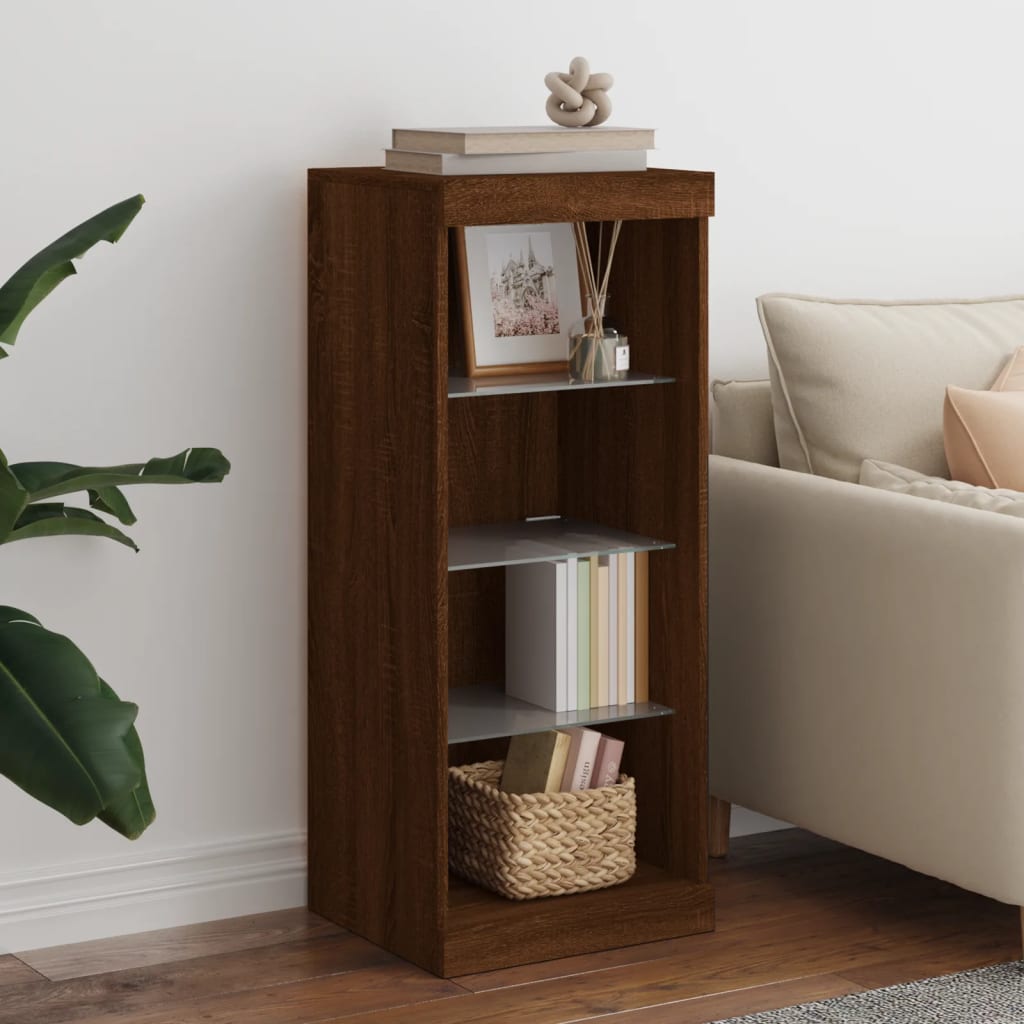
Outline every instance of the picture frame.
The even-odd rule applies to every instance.
[[[571,224],[507,224],[455,228],[455,247],[465,340],[467,376],[473,378],[515,374],[551,373],[568,370],[569,328],[582,317],[582,297],[575,241]]]

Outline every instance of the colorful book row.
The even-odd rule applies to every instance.
[[[511,566],[506,569],[506,695],[558,712],[585,711],[594,708],[648,701],[648,552],[626,553]]]

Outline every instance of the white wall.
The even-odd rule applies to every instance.
[[[132,847],[99,826],[78,830],[0,784],[0,939],[17,948],[300,900],[304,788],[304,173],[307,166],[378,162],[392,125],[538,123],[543,117],[543,75],[581,52],[615,76],[615,121],[658,126],[660,164],[717,171],[718,211],[712,234],[712,372],[721,375],[761,375],[765,367],[752,298],[775,288],[844,295],[913,296],[1019,292],[1024,231],[1019,44],[1024,18],[1011,3],[751,2],[527,3],[283,0],[2,0],[0,275],[84,216],[139,190],[150,200],[121,244],[96,251],[28,323],[14,356],[0,365],[0,444],[12,459],[131,460],[203,443],[223,446],[235,467],[223,486],[134,491],[141,555],[88,539],[34,542],[2,551],[2,602],[22,605],[79,641],[114,687],[138,703],[160,820]],[[152,893],[145,913],[132,903],[131,889]],[[183,884],[174,902],[152,890]]]

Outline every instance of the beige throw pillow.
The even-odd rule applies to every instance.
[[[951,476],[956,480],[984,487],[1024,490],[1024,346],[1016,351],[990,391],[976,391],[954,386],[947,387],[943,416],[945,448]]]
[[[1024,341],[1024,297],[967,301],[925,302],[840,301],[789,295],[765,295],[757,303],[769,351],[773,410],[781,467],[857,482],[862,460],[875,457],[937,477],[946,474],[941,405],[948,384],[980,390],[990,387],[1006,360]]]
[[[928,476],[900,466],[869,459],[862,463],[859,482],[864,485],[886,490],[1013,516],[1024,519],[1024,493],[1003,489],[997,490],[938,477]]]

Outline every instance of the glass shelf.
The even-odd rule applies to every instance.
[[[653,702],[609,706],[574,712],[554,712],[505,695],[501,686],[489,684],[454,687],[449,691],[448,736],[449,744],[522,734],[572,726],[592,726],[610,722],[666,716],[674,713],[673,709]]]
[[[629,552],[671,549],[675,547],[673,543],[584,521],[558,517],[547,517],[510,522],[450,528],[448,543],[448,568],[450,572],[500,566]]]
[[[588,383],[571,381],[566,372],[547,374],[526,374],[476,378],[448,377],[448,398],[495,395],[504,395],[551,391],[584,390],[603,388],[625,387],[674,382],[672,377],[629,371],[626,379]]]

